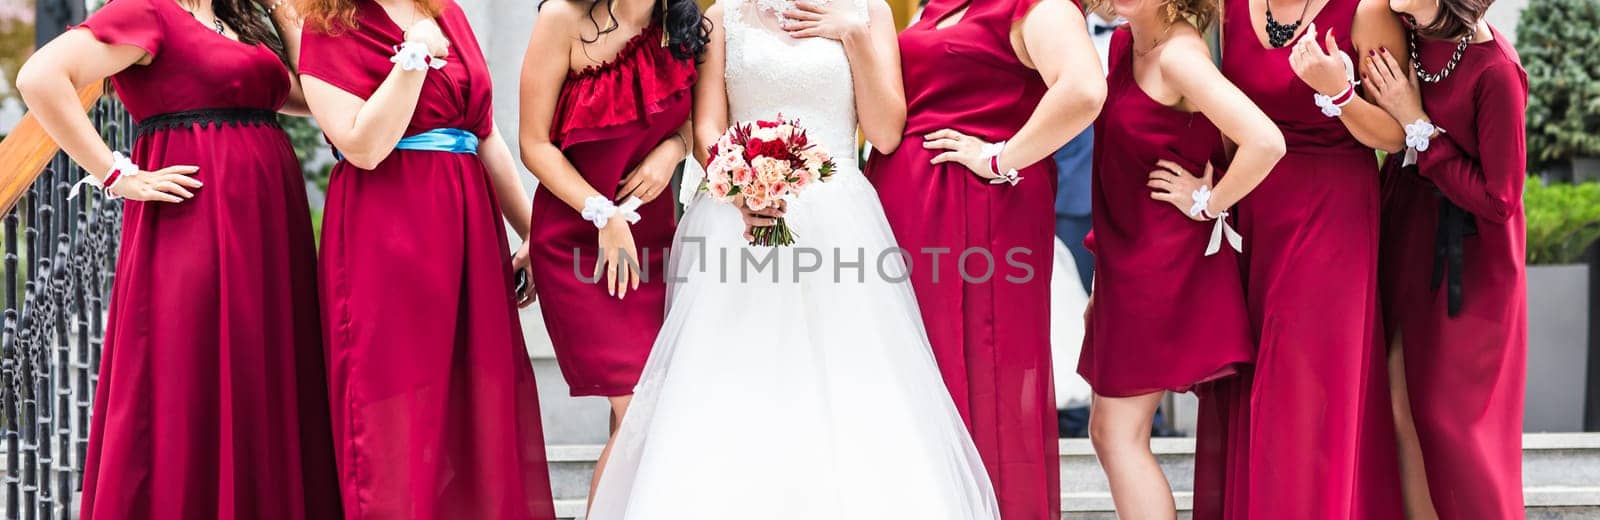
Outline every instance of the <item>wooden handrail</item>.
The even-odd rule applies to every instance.
[[[43,171],[59,148],[39,124],[32,113],[27,113],[20,121],[9,136],[0,141],[0,215],[7,214]],[[80,101],[86,112],[104,93],[104,82],[96,82],[78,91]]]

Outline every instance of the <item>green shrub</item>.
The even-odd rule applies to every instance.
[[[1528,75],[1530,94],[1526,117],[1527,146],[1530,171],[1540,171],[1549,166],[1566,162],[1575,157],[1600,156],[1600,51],[1600,0],[1530,0],[1517,29],[1517,48]]]
[[[1584,253],[1600,236],[1600,183],[1565,184],[1559,183],[1546,185],[1535,178],[1529,178],[1524,195],[1527,233],[1527,260],[1529,264],[1566,264],[1580,262]]]

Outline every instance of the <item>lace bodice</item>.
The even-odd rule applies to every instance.
[[[815,141],[836,158],[840,175],[858,175],[856,156],[856,116],[852,76],[842,43],[824,38],[794,39],[783,32],[775,15],[760,8],[759,3],[773,0],[724,0],[723,22],[726,34],[726,86],[732,121],[746,121],[774,118],[781,113],[785,118],[797,119]],[[828,0],[851,3],[858,16],[867,17],[866,0]]]

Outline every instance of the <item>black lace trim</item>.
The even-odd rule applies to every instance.
[[[136,133],[140,137],[159,130],[188,129],[197,126],[203,128],[226,125],[234,127],[245,126],[279,126],[275,111],[270,110],[242,108],[230,108],[226,109],[206,109],[159,114],[145,118],[137,123]]]

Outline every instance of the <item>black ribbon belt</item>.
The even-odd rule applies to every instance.
[[[205,109],[158,114],[142,119],[136,123],[136,134],[140,137],[155,131],[172,129],[217,126],[259,126],[264,125],[279,127],[276,112],[270,110],[250,108],[224,108],[220,109]]]
[[[1448,316],[1454,317],[1460,312],[1464,299],[1463,279],[1464,273],[1464,238],[1478,233],[1475,219],[1471,214],[1451,201],[1435,187],[1434,194],[1438,204],[1438,222],[1435,240],[1434,262],[1430,287],[1432,291],[1437,291],[1442,283],[1446,282]]]

